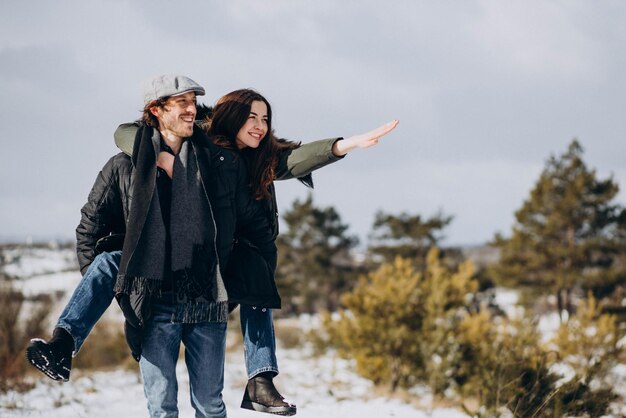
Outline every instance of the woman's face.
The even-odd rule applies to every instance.
[[[266,135],[268,130],[268,126],[267,105],[262,101],[253,101],[251,105],[250,113],[246,121],[237,134],[236,139],[237,148],[242,149],[248,147],[257,148],[262,140]]]

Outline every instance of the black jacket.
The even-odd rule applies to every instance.
[[[253,199],[248,182],[248,175],[243,161],[235,153],[217,146],[207,139],[198,143],[203,163],[200,168],[202,179],[210,199],[217,228],[217,250],[221,270],[224,275],[232,247],[235,230],[240,232],[263,252],[275,253],[276,249],[268,219],[261,205]],[[76,230],[77,238],[77,251],[80,269],[83,274],[97,254],[95,245],[99,239],[113,233],[124,233],[130,210],[133,182],[133,166],[130,156],[120,153],[110,159],[101,170],[89,195],[87,203],[83,207],[81,221]]]
[[[299,178],[310,175],[315,170],[342,159],[332,153],[333,143],[342,138],[329,138],[304,144],[296,148],[284,150],[281,154],[275,170],[276,180]],[[249,304],[262,307],[273,307],[280,306],[280,301],[273,278],[277,257],[275,243],[259,248],[261,254],[271,271],[272,282],[262,286],[252,274],[245,276],[256,282],[243,285],[247,289],[255,289],[255,294],[247,294],[243,299],[247,300]],[[274,185],[270,184],[270,191],[271,198],[254,202],[265,215],[265,219],[269,224],[272,241],[276,238],[278,231],[278,213]],[[126,123],[120,125],[115,132],[115,143],[121,150],[130,155],[134,149],[136,133],[138,129],[138,123]],[[234,236],[244,238],[256,245],[255,241],[250,239],[251,232],[247,223],[240,222]],[[211,149],[215,148],[236,156],[241,165],[245,165],[243,159],[233,152],[211,144]],[[257,260],[244,267],[247,271],[260,267]],[[223,276],[227,278],[232,271],[223,272]],[[218,226],[218,235],[221,226],[217,218]]]
[[[313,171],[344,158],[344,157],[335,156],[332,152],[333,145],[341,137],[336,137],[311,142],[304,144],[292,149],[284,149],[280,155],[275,171],[276,180],[284,180],[297,178],[302,179],[310,175]],[[114,136],[116,144],[120,150],[129,155],[132,154],[135,142],[135,135],[139,126],[137,122],[121,124],[117,129]],[[264,207],[268,214],[274,237],[278,236],[278,210],[276,202],[274,185],[271,184],[269,189],[271,197]],[[312,187],[312,181],[309,177],[308,181],[302,181]]]
[[[96,244],[100,239],[112,234],[125,234],[126,221],[130,212],[132,183],[132,173],[133,169],[130,157],[120,152],[111,158],[100,171],[88,196],[87,203],[81,208],[81,220],[76,230],[77,246],[77,254],[80,271],[84,275],[87,269],[97,255]]]

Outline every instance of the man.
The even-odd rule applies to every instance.
[[[116,296],[127,320],[125,326],[127,340],[135,358],[139,359],[150,416],[177,416],[177,386],[175,368],[181,341],[185,346],[185,358],[190,375],[191,397],[197,416],[221,417],[226,415],[222,398],[226,322],[228,314],[227,297],[221,273],[228,260],[236,224],[256,246],[267,249],[274,245],[267,220],[252,200],[244,165],[229,151],[216,147],[194,128],[196,95],[204,95],[204,89],[188,77],[167,75],[154,78],[145,90],[144,125],[137,134],[137,145],[132,158],[118,153],[103,168],[82,211],[82,219],[77,231],[77,247],[82,273],[95,275],[103,266],[92,266],[97,241],[112,232],[125,233],[122,255],[113,252],[112,267],[119,263]],[[53,378],[69,378],[69,360],[58,354],[76,348],[70,332],[64,327],[57,327],[52,341],[34,341],[26,352],[30,362]],[[157,167],[156,155],[164,150],[176,156],[172,179]],[[50,363],[67,368],[50,367]]]

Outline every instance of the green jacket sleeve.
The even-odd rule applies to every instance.
[[[320,168],[344,158],[344,156],[335,156],[332,152],[332,148],[335,142],[343,138],[329,138],[315,141],[305,144],[297,148],[284,151],[280,157],[276,169],[276,180],[285,180],[304,176]]]
[[[344,156],[335,156],[332,152],[332,147],[336,141],[342,138],[330,138],[315,141],[305,144],[297,148],[285,150],[280,157],[276,169],[276,180],[285,180],[305,176],[318,169],[344,158]],[[138,127],[138,123],[123,123],[117,128],[114,135],[116,146],[127,155],[132,156],[135,138]]]
[[[132,156],[134,147],[135,137],[139,126],[136,122],[134,123],[126,123],[119,125],[114,134],[115,143],[118,148],[127,155]]]

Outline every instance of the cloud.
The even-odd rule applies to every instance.
[[[0,51],[0,81],[3,91],[7,92],[12,97],[44,98],[48,99],[63,96],[67,98],[81,98],[93,94],[95,82],[93,78],[89,77],[85,72],[81,71],[71,52],[66,49],[40,46],[27,46],[19,48],[5,48]],[[13,106],[16,104],[7,103],[6,106]]]
[[[179,4],[158,0],[149,3],[119,0],[107,2],[62,0],[58,1],[4,2],[0,7],[0,120],[6,161],[0,167],[1,218],[8,227],[3,233],[19,234],[25,227],[24,218],[34,216],[39,208],[48,205],[50,219],[39,226],[42,233],[72,235],[78,212],[100,167],[116,150],[111,137],[116,125],[138,117],[141,81],[153,74],[179,72],[191,76],[208,90],[203,102],[212,103],[222,94],[241,87],[255,87],[271,101],[275,114],[275,126],[280,136],[305,141],[366,131],[396,117],[401,125],[372,152],[352,156],[317,174],[316,198],[325,204],[335,204],[359,232],[369,229],[374,209],[409,210],[430,215],[440,209],[456,216],[448,234],[453,242],[482,240],[510,224],[512,212],[532,183],[532,173],[552,153],[560,154],[575,136],[584,144],[590,165],[602,172],[616,172],[616,180],[624,187],[623,158],[626,154],[625,77],[626,6],[618,2],[598,4],[582,1],[530,2],[519,1],[419,2],[400,0],[383,4],[369,0],[294,2],[289,0],[220,2],[190,1]],[[280,206],[286,209],[301,188],[297,183],[280,187],[293,192],[279,192]],[[490,203],[480,207],[475,195]],[[416,187],[403,188],[408,181]]]

